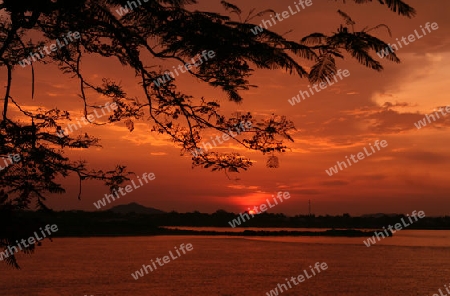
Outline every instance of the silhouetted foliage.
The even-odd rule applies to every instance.
[[[253,127],[234,140],[245,148],[272,155],[269,167],[278,167],[278,162],[273,153],[286,151],[285,141],[293,141],[291,134],[295,129],[293,123],[284,116],[274,114],[267,118],[258,118],[250,113],[238,113],[228,117],[221,113],[219,101],[205,98],[195,98],[178,90],[175,78],[157,87],[153,82],[165,72],[160,65],[153,65],[146,56],[162,60],[173,60],[186,64],[205,50],[216,52],[214,57],[189,70],[189,74],[205,84],[222,90],[233,103],[244,100],[240,93],[253,87],[248,80],[255,69],[283,69],[313,82],[324,80],[336,71],[335,59],[344,57],[345,52],[367,67],[381,71],[382,65],[373,59],[371,54],[389,45],[369,34],[370,30],[354,31],[354,23],[345,13],[341,13],[346,22],[334,34],[313,33],[297,43],[267,29],[256,35],[250,31],[255,25],[248,22],[270,10],[256,14],[253,9],[243,22],[241,18],[242,11],[236,6],[221,0],[224,9],[239,20],[221,14],[190,9],[190,4],[196,4],[197,0],[149,0],[120,18],[114,11],[127,3],[123,0],[4,0],[0,7],[0,68],[6,71],[7,77],[0,131],[0,155],[17,154],[21,156],[21,161],[0,171],[0,185],[3,190],[1,208],[5,212],[37,207],[45,209],[44,202],[48,193],[65,193],[57,178],[75,174],[79,177],[81,194],[81,180],[102,180],[113,190],[129,178],[125,166],[118,165],[111,171],[89,170],[85,162],[71,160],[64,156],[64,148],[88,149],[99,145],[99,140],[88,135],[75,137],[71,135],[57,136],[63,125],[71,120],[69,112],[57,109],[29,111],[22,108],[21,99],[11,96],[13,72],[20,62],[68,32],[79,32],[80,38],[36,61],[30,61],[31,97],[34,97],[35,62],[56,64],[67,79],[78,79],[85,118],[90,122],[87,114],[114,101],[118,107],[108,119],[109,123],[123,121],[131,132],[134,128],[134,121],[146,117],[154,125],[151,130],[171,138],[185,153],[197,148],[205,131],[212,130],[225,133],[240,122],[251,121]],[[100,86],[90,82],[81,64],[86,56],[100,56],[118,60],[124,68],[132,68],[139,79],[144,98],[132,98],[113,78],[105,78]],[[193,165],[226,172],[237,172],[248,169],[252,164],[250,159],[237,153],[220,153],[211,151],[193,157]],[[399,15],[410,17],[416,12],[401,0],[377,0]],[[6,246],[15,238],[26,233],[18,225],[1,232],[0,244]],[[7,113],[12,107],[21,112],[21,118],[10,118]],[[302,65],[303,61],[315,64],[309,72]],[[104,104],[93,104],[92,99],[98,100],[99,94],[104,100]],[[392,52],[387,58],[398,62],[396,55]],[[358,4],[372,1],[353,0]]]

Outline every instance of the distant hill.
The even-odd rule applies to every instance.
[[[114,207],[109,210],[116,213],[125,214],[129,213],[146,214],[163,214],[166,212],[157,209],[151,208],[146,207],[136,203],[129,203],[131,204],[123,205],[119,205]]]

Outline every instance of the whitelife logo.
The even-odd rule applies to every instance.
[[[428,114],[422,119],[424,120],[420,120],[416,123],[414,123],[417,129],[420,129],[427,126],[427,122],[426,122],[428,119],[428,123],[432,123],[431,122],[430,118],[432,118],[434,123],[437,119],[432,114]],[[449,113],[450,113],[450,106],[446,106],[444,111],[442,107],[439,108],[439,112],[441,112],[442,115],[445,116]],[[437,118],[440,119],[440,117],[438,113],[437,113],[438,111],[434,111],[436,112],[434,113]]]
[[[307,0],[305,1],[301,0],[297,2],[293,2],[297,10],[296,12],[290,7],[292,6],[288,6],[289,11],[284,11],[280,14],[281,13],[276,13],[275,16],[278,21],[281,22],[285,19],[286,19],[298,13],[302,10],[303,10],[312,5],[312,0]],[[269,20],[262,20],[262,23],[258,26],[256,26],[252,29],[250,29],[253,34],[256,35],[263,32],[263,24],[265,29],[267,29],[269,24],[269,27],[271,27],[277,23],[272,14],[270,16],[273,23]],[[299,6],[299,4],[302,8],[301,10]]]
[[[222,136],[216,136],[215,139],[220,143],[218,144],[223,144],[223,142],[219,139],[222,138],[224,142],[230,140],[230,135],[233,139],[234,138],[238,135],[242,134],[240,133],[246,131],[246,129],[251,129],[252,125],[252,123],[248,121],[244,123],[245,122],[241,121],[238,128],[237,124],[234,128],[236,130],[237,134],[233,133],[229,127],[228,132],[230,133],[223,133]],[[202,144],[203,148],[191,149],[191,154],[195,157],[196,157],[200,154],[206,153],[209,150],[213,148],[212,144],[209,142],[202,142]],[[210,138],[214,145],[214,147],[218,147],[212,136]],[[208,147],[209,144],[209,149]]]
[[[450,292],[449,287],[448,289],[447,285],[444,284],[445,290],[446,288],[447,293],[449,293],[449,294],[443,294],[443,293],[440,287],[438,290],[440,294],[434,294],[430,296],[449,296],[450,294]]]
[[[20,162],[21,158],[19,154],[8,154],[8,157],[6,160],[3,156],[2,159],[3,161],[5,166],[4,167],[0,165],[0,171],[1,171],[5,169],[9,166],[14,164]],[[9,162],[9,164],[8,165],[7,159]]]
[[[384,148],[388,146],[388,144],[386,140],[381,140],[383,141],[376,140],[378,141],[375,141],[374,145],[379,150],[375,151],[374,147],[370,144],[369,145],[373,153],[368,152],[365,146],[364,149],[365,155],[363,152],[359,152],[356,157],[360,160],[364,160],[366,154],[366,156],[369,156],[376,153],[376,152],[381,150],[379,146],[381,146],[381,148]],[[335,167],[330,167],[330,169],[324,171],[330,176],[331,176],[338,173],[338,166],[341,171],[343,170],[341,163],[346,169],[347,167],[347,163],[346,165],[345,161],[341,162],[337,161],[337,165],[333,166]],[[345,157],[350,167],[353,164],[350,162],[350,158],[354,164],[358,163],[358,160],[357,161],[354,155],[352,153],[349,160],[347,155]]]
[[[344,70],[339,69],[335,75],[333,77],[334,82],[333,84],[327,76],[326,79],[327,83],[323,82],[322,82],[318,84],[313,84],[312,88],[308,85],[311,96],[315,94],[312,89],[313,88],[318,92],[327,88],[327,87],[339,82],[336,77],[337,75],[342,81],[345,78],[350,76],[350,71],[346,69]],[[304,101],[308,97],[310,97],[310,94],[306,91],[302,91],[300,90],[298,95],[295,97],[291,97],[293,98],[287,101],[293,106],[297,103],[301,103],[300,94],[302,97]],[[317,89],[319,85],[320,89]],[[342,77],[343,74],[344,77]]]
[[[407,216],[411,224],[406,224],[402,217],[401,220],[402,223],[405,228],[413,223],[418,221],[417,215],[420,219],[421,219],[425,217],[425,215],[424,211],[419,211],[418,214],[416,210],[412,212],[411,216],[414,217],[415,221],[412,221],[408,213]],[[384,240],[385,236],[382,232],[374,232],[375,235],[362,242],[368,247],[369,247],[377,242],[377,238],[379,242],[380,240],[380,234]],[[402,230],[402,226],[400,223],[396,223],[394,226],[396,230],[393,230],[393,226],[391,225],[388,226],[389,231],[393,232],[392,233],[392,234],[397,232],[396,231]],[[384,226],[383,228],[387,238],[388,237],[390,236],[388,231]]]
[[[127,1],[127,5],[123,6],[125,7],[120,7],[120,8],[116,10],[117,14],[121,17],[129,13],[129,9],[132,11],[142,5],[144,4],[139,0],[137,0],[138,4],[134,1]],[[146,3],[150,0],[143,0],[144,3]],[[134,5],[134,8],[131,6]],[[128,8],[127,6],[128,4]]]
[[[187,63],[183,65],[179,64],[177,68],[179,69],[182,74],[186,73],[191,70],[192,66],[198,67],[208,60],[208,56],[211,59],[215,57],[215,52],[211,50],[207,52],[207,56],[206,54],[206,50],[203,50],[202,55],[198,54],[199,59],[196,62],[194,57],[191,59],[192,63],[193,64]],[[153,83],[158,87],[163,84],[174,79],[174,78],[181,75],[176,69],[174,65],[173,67],[174,71],[176,75],[176,77],[172,71],[167,71],[162,75],[155,80],[153,80]],[[202,58],[203,56],[204,60]]]
[[[424,35],[420,35],[417,31],[417,29],[413,31],[416,34],[410,34],[407,38],[410,43],[406,42],[406,37],[402,36],[401,40],[405,46],[410,44],[411,43],[416,41],[416,36],[419,40],[428,34],[426,32],[422,25],[419,27],[421,28]],[[377,55],[381,58],[388,56],[395,51],[399,50],[399,48],[394,44],[389,44],[387,45],[389,46],[382,50],[377,52]],[[426,30],[427,29],[428,33],[431,33],[430,26],[432,30],[437,30],[439,27],[437,23],[435,22],[431,24],[428,21],[425,25]],[[398,40],[400,39],[396,38],[398,44],[400,48],[403,48],[402,43]]]
[[[302,271],[305,275],[301,274],[297,276],[297,278],[298,282],[297,282],[295,277],[291,277],[290,281],[286,278],[285,277],[286,283],[287,284],[281,284],[279,283],[275,289],[273,289],[266,293],[267,296],[275,296],[279,295],[278,290],[279,288],[280,292],[280,293],[284,293],[283,288],[287,291],[293,288],[291,284],[291,282],[296,286],[301,283],[305,281],[305,276],[306,276],[306,279],[309,279],[316,275],[315,269],[316,270],[318,275],[320,272],[328,269],[328,267],[327,263],[323,262],[323,263],[316,262],[314,266],[315,267],[309,266],[310,270],[312,274],[313,275],[309,275],[306,269]],[[288,284],[289,288],[287,286]]]
[[[27,249],[30,245],[34,244],[47,237],[47,236],[44,231],[41,226],[41,228],[39,228],[43,237],[39,237],[38,233],[34,231],[34,236],[29,237],[27,240],[23,239],[19,242],[16,239],[17,246],[8,246],[6,251],[4,252],[0,252],[0,261],[1,261],[11,256],[19,251],[18,248],[22,251],[22,246]],[[51,225],[51,227],[48,223],[45,227],[45,230],[48,234],[48,236],[52,235],[52,232],[57,232],[58,228],[56,224]]]
[[[67,127],[63,130],[59,126],[56,133],[59,138],[64,138],[62,137],[68,136],[70,130],[71,133],[82,127],[81,122],[85,125],[87,125],[90,123],[94,122],[96,118],[98,119],[105,115],[106,115],[105,110],[105,109],[109,112],[116,110],[118,107],[116,102],[111,103],[111,105],[108,101],[102,109],[101,107],[102,114],[98,114],[96,109],[94,109],[94,111],[95,117],[93,114],[89,114],[85,117],[81,117],[76,120],[78,125],[69,123]]]
[[[143,268],[130,275],[136,280],[140,279],[139,278],[145,276],[143,275],[148,274],[149,269],[151,273],[152,271],[157,269],[156,263],[152,260],[151,260],[153,267],[152,269],[152,266],[143,264]],[[165,263],[161,263],[161,260],[159,257],[155,259],[159,266],[163,266],[171,261],[171,259],[174,260],[180,257],[181,257],[181,255],[177,247],[173,247],[178,255],[178,257],[173,255],[172,251],[169,251],[170,259],[169,256],[163,256],[162,261]],[[194,246],[190,243],[186,244],[186,247],[184,243],[179,247],[183,254],[186,254],[185,248],[188,251],[192,251]],[[144,273],[145,270],[145,274]]]
[[[62,37],[65,43],[63,45],[58,38],[55,43],[51,44],[48,48],[48,46],[44,46],[43,49],[47,55],[48,55],[67,45],[70,42],[65,38],[67,37],[72,42],[77,39],[81,37],[79,32],[74,32],[72,37],[72,33],[70,30],[65,37],[64,35],[60,36]],[[38,60],[40,60],[46,56],[43,52],[41,48],[38,48],[38,53],[30,53],[30,57],[21,61],[19,61],[19,65],[24,68],[25,67],[32,64],[32,61],[35,62]],[[50,48],[50,51],[47,49]]]
[[[261,211],[261,212],[258,211],[258,207],[256,206],[255,205],[253,210],[248,209],[248,215],[247,212],[241,213],[240,214],[237,218],[232,220],[233,221],[228,222],[233,229],[237,226],[241,225],[241,218],[243,222],[246,222],[244,216],[246,216],[248,222],[250,219],[249,213],[253,219],[254,215],[251,213],[259,214],[263,212],[267,211],[268,208],[267,208],[266,204],[261,204],[259,207]],[[290,198],[290,193],[288,192],[279,192],[277,193],[277,197],[279,200],[281,204],[283,201],[282,197],[286,200]],[[274,205],[271,204],[267,198],[266,200],[269,207],[270,208],[271,208],[278,204],[276,198],[273,198]],[[273,194],[272,197],[274,196]]]
[[[115,189],[113,191],[114,195],[112,194],[105,194],[104,198],[93,203],[96,208],[99,209],[102,207],[106,206],[106,201],[110,204],[111,202],[109,198],[113,198],[112,199],[114,202],[117,197],[118,200],[120,197],[118,193]],[[118,191],[121,193],[121,196],[125,196],[128,193],[132,192],[134,186],[134,189],[136,189],[144,185],[143,184],[143,183],[139,176],[137,176],[137,180],[138,179],[141,186],[137,186],[134,182],[135,180],[130,181],[132,182],[133,187],[130,185],[128,185],[123,188],[124,187],[119,187]],[[142,175],[142,179],[144,179],[146,184],[148,184],[149,179],[151,181],[155,179],[155,174],[153,173],[145,173]],[[126,193],[122,192],[125,188]],[[116,198],[114,197],[115,194]]]

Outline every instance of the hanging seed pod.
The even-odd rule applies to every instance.
[[[279,161],[277,156],[271,155],[273,156],[269,156],[267,161],[266,166],[269,168],[278,168],[279,166]]]

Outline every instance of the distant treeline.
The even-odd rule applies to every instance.
[[[93,212],[75,211],[47,212],[25,212],[21,213],[22,223],[26,220],[43,225],[48,223],[57,224],[59,229],[57,236],[72,236],[149,235],[165,234],[159,227],[163,226],[182,226],[225,227],[232,229],[228,223],[239,215],[221,210],[211,214],[197,212],[185,213],[174,212],[158,214],[143,214],[131,213],[123,214],[110,211]],[[288,217],[283,214],[262,213],[243,223],[240,227],[278,227],[301,228],[341,228],[350,229],[354,228],[371,229],[380,229],[399,222],[406,215],[388,215],[373,217],[352,217],[347,214],[339,216],[314,216],[300,215]],[[443,217],[426,217],[411,225],[406,229],[450,229],[450,216]]]

